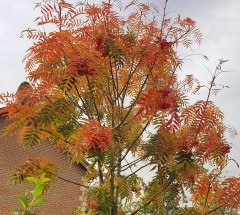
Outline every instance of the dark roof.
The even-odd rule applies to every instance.
[[[1,112],[4,108],[3,106],[1,109],[0,107],[0,118],[2,118],[6,116],[8,112],[4,111],[6,112]]]

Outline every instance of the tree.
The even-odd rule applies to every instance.
[[[155,4],[144,4],[137,1],[132,1],[126,5],[119,1],[104,1],[100,4],[81,3],[74,5],[62,0],[48,1],[44,0],[36,5],[41,9],[41,15],[34,20],[40,26],[51,26],[53,31],[30,29],[23,31],[23,36],[33,40],[33,44],[28,50],[24,60],[30,86],[24,87],[16,94],[1,94],[1,100],[6,106],[2,111],[6,112],[11,124],[5,129],[6,133],[18,132],[19,139],[23,145],[33,146],[47,140],[55,144],[64,151],[73,162],[80,162],[85,160],[89,163],[88,180],[89,186],[87,190],[88,195],[87,206],[91,214],[187,214],[217,214],[224,212],[233,214],[240,204],[240,178],[231,177],[223,179],[221,173],[229,161],[228,154],[231,148],[224,137],[227,128],[223,121],[223,114],[211,100],[211,94],[217,91],[216,79],[222,72],[221,66],[225,61],[221,60],[213,74],[208,89],[207,99],[198,101],[190,106],[187,102],[187,93],[197,91],[202,87],[192,75],[188,75],[183,81],[179,80],[178,73],[185,59],[177,54],[177,48],[182,46],[189,50],[193,42],[200,44],[203,37],[191,18],[169,18],[166,12],[167,0],[160,9]],[[147,184],[138,173],[142,168],[148,168],[153,175],[152,180]],[[184,204],[187,199],[186,194],[190,195],[191,205]]]

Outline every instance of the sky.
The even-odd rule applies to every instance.
[[[216,96],[210,97],[223,112],[225,116],[225,123],[232,126],[240,133],[240,116],[239,112],[240,106],[240,46],[239,38],[240,32],[240,0],[231,0],[227,1],[223,0],[169,0],[168,10],[179,13],[182,17],[189,17],[196,21],[199,28],[203,35],[203,42],[200,47],[196,46],[193,47],[194,51],[193,53],[206,55],[210,60],[206,62],[202,57],[191,57],[192,61],[186,62],[186,64],[183,68],[183,73],[188,74],[194,74],[200,80],[202,84],[207,84],[210,79],[210,73],[206,70],[214,71],[219,59],[230,60],[222,66],[227,72],[222,74],[216,82],[226,86],[230,86],[230,88],[225,88]],[[234,139],[228,139],[231,144],[232,148],[230,156],[235,159],[240,163],[240,137],[239,135]],[[240,176],[240,171],[233,162],[226,170],[228,174],[232,174],[236,176]],[[197,97],[206,99],[206,91],[202,91]]]
[[[215,97],[211,97],[225,114],[225,120],[226,124],[230,124],[240,132],[240,116],[239,112],[240,106],[240,44],[239,40],[240,36],[240,0],[168,0],[168,6],[167,10],[169,16],[176,16],[179,14],[183,17],[189,17],[196,21],[199,28],[203,35],[203,42],[201,46],[193,46],[193,51],[189,51],[188,54],[203,54],[209,57],[209,61],[205,61],[203,57],[197,56],[192,56],[191,61],[187,61],[182,70],[182,74],[194,74],[204,85],[210,80],[210,76],[208,70],[213,71],[218,63],[219,58],[229,60],[223,67],[228,72],[223,74],[217,81],[223,85],[231,86],[226,88]],[[15,92],[20,83],[25,80],[27,75],[24,71],[24,65],[22,62],[25,52],[30,46],[31,42],[26,39],[19,39],[21,31],[29,27],[35,27],[33,22],[37,15],[37,11],[34,8],[34,0],[16,0],[6,1],[0,0],[0,49],[1,53],[0,62],[0,92]],[[235,159],[240,163],[240,135],[233,140],[229,138],[229,141],[232,145],[232,151],[230,156]],[[240,174],[240,170],[236,168],[233,164],[228,170],[236,176]],[[206,91],[202,91],[196,98],[206,98]],[[155,0],[156,3],[162,0]]]

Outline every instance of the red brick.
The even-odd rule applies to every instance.
[[[21,208],[21,206],[14,196],[16,194],[23,194],[26,189],[31,189],[32,187],[27,184],[23,184],[15,186],[11,184],[10,178],[14,169],[25,161],[30,158],[39,157],[47,158],[55,163],[58,169],[58,175],[68,180],[82,184],[82,178],[84,175],[85,170],[83,166],[74,164],[70,166],[67,160],[66,155],[56,150],[56,148],[48,143],[43,143],[38,145],[32,149],[27,148],[23,149],[17,141],[16,136],[9,137],[1,136],[0,139],[0,205],[0,215],[8,215],[13,208]],[[78,186],[59,179],[56,183],[51,186],[50,190],[45,196],[48,200],[48,204],[43,204],[37,208],[40,215],[66,215],[71,214],[72,210],[83,204],[79,199],[83,193]],[[0,130],[2,130],[6,125],[4,117],[0,117]]]

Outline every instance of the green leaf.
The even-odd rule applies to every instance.
[[[43,203],[47,203],[48,202],[47,199],[43,198],[39,198],[37,199],[31,204],[30,208],[32,208],[37,205]]]
[[[10,215],[21,215],[21,213],[16,211],[12,212],[11,211]]]
[[[41,181],[42,183],[46,183],[51,181],[51,179],[49,178],[43,178]]]
[[[36,178],[32,177],[26,177],[26,179],[28,182],[33,184],[34,185],[38,185],[38,180]]]
[[[33,193],[33,191],[27,190],[25,192],[25,196],[26,196]]]
[[[33,196],[36,197],[40,196],[45,188],[46,186],[46,184],[42,183],[40,184],[38,184],[35,188],[33,192]]]
[[[17,198],[22,205],[24,209],[27,209],[29,205],[28,201],[24,196],[20,195],[16,195]]]

